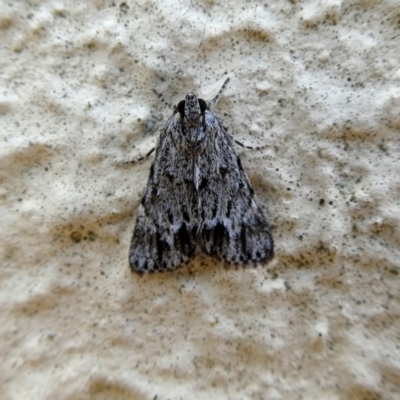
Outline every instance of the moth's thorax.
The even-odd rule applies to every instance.
[[[195,122],[200,120],[202,112],[197,96],[192,92],[191,92],[186,95],[185,101],[185,105],[184,114],[189,123],[190,124],[195,123]]]
[[[192,155],[201,153],[204,149],[205,130],[204,123],[206,108],[204,100],[198,99],[196,95],[192,92],[191,92],[186,95],[185,100],[180,103],[181,107],[177,106],[180,114],[181,132],[185,144],[186,150]]]

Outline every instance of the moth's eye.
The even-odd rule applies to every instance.
[[[203,113],[207,110],[207,103],[202,99],[198,99],[198,100],[202,114]]]
[[[185,100],[183,100],[179,102],[177,108],[178,112],[182,115],[184,115],[185,105]]]

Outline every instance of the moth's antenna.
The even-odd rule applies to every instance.
[[[228,83],[230,79],[229,76],[225,81],[218,93],[215,97],[215,98],[208,102],[208,108],[209,108],[216,103],[219,97],[224,90]]]
[[[169,108],[172,109],[176,109],[176,106],[170,103],[166,102],[161,93],[158,93],[154,88],[153,91],[157,96],[163,103],[165,105]]]

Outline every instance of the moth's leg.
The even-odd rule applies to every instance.
[[[225,81],[218,93],[212,100],[208,102],[207,108],[209,109],[210,107],[216,103],[219,97],[226,87],[230,79],[229,76]]]
[[[153,147],[148,153],[143,156],[140,156],[139,158],[124,162],[122,164],[126,165],[127,164],[134,164],[139,163],[143,161],[149,157],[155,150],[155,147]]]
[[[139,163],[145,160],[155,151],[155,147],[154,147],[146,154],[145,155],[133,160],[125,162],[123,162],[124,165],[129,164],[134,164]],[[176,106],[170,103],[166,102],[161,93],[158,93],[154,88],[153,91],[163,103],[165,105],[171,109],[176,109]]]
[[[247,149],[254,150],[260,150],[265,148],[269,146],[268,145],[256,146],[248,146],[239,141],[235,139],[235,143],[240,146]]]

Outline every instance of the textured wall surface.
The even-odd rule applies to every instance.
[[[400,12],[398,0],[240,1],[233,2],[189,0],[173,1],[32,1],[0,2],[0,198],[1,225],[0,306],[0,399],[8,399],[317,399],[400,399]],[[147,181],[151,159],[137,165],[122,164],[151,150],[170,111],[152,93],[153,87],[175,104],[192,90],[205,99],[212,99],[228,75],[232,80],[214,109],[237,138],[249,145],[268,145],[262,151],[239,150],[242,161],[272,227],[277,253],[272,263],[253,269],[226,269],[213,260],[199,260],[172,274],[139,277],[130,273],[127,256],[137,209]]]

